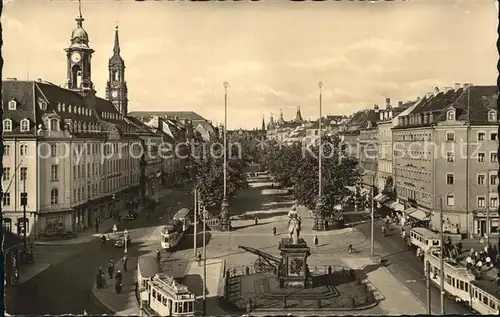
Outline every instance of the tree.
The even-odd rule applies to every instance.
[[[318,163],[319,146],[305,147],[299,143],[289,146],[280,148],[276,146],[268,147],[262,157],[260,164],[281,182],[283,186],[294,186],[294,198],[301,204],[313,210],[317,202],[319,183],[318,176],[319,172]],[[344,202],[346,197],[352,194],[346,187],[359,183],[362,173],[357,160],[346,155],[346,148],[337,137],[323,137],[322,174],[322,201],[327,214],[324,216],[335,218],[341,218],[341,214],[335,210],[335,206]]]
[[[392,199],[395,195],[393,188],[394,188],[394,182],[392,176],[388,176],[385,182],[384,187],[382,191],[382,194]]]
[[[199,199],[206,208],[210,211],[219,211],[224,195],[224,170],[223,159],[221,151],[217,151],[211,155],[205,155],[193,158],[192,162],[196,175],[196,187]],[[227,180],[227,200],[231,199],[240,190],[248,187],[246,176],[243,170],[247,164],[243,160],[237,156],[228,157]]]

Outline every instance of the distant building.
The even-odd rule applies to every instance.
[[[267,132],[266,134],[268,139],[274,140],[279,142],[284,143],[291,132],[296,128],[306,123],[303,119],[301,113],[299,105],[296,114],[295,119],[290,121],[285,121],[283,116],[283,112],[280,112],[280,116],[276,123],[274,120],[272,114],[271,115],[270,121],[267,126]]]

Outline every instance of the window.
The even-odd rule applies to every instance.
[[[492,141],[496,141],[497,139],[497,134],[496,132],[492,132],[491,134],[490,132],[490,140]]]
[[[498,162],[497,155],[497,153],[495,152],[491,152],[490,155],[490,160],[493,164],[494,163]]]
[[[498,179],[497,175],[490,175],[490,185],[497,185],[497,179]]]
[[[4,145],[4,156],[10,156],[10,145]]]
[[[12,121],[9,119],[7,119],[3,121],[3,130],[7,132],[13,131],[12,130]]]
[[[58,179],[58,165],[52,165],[51,168],[51,180],[53,181],[57,181]]]
[[[478,142],[479,141],[485,141],[485,133],[483,132],[479,132],[477,135]]]
[[[498,198],[496,197],[491,197],[490,200],[490,207],[493,208],[497,208],[498,206]]]
[[[27,145],[20,145],[20,155],[27,155],[27,149],[28,151]]]
[[[10,101],[9,101],[8,105],[8,109],[11,110],[16,110],[17,106],[17,104],[16,100],[12,100]]]
[[[24,132],[29,131],[29,120],[25,119],[24,118],[21,122],[21,132]]]
[[[481,174],[480,174],[478,175],[477,176],[477,185],[484,185],[485,183],[485,175]]]
[[[485,197],[478,197],[477,200],[477,206],[481,208],[484,208],[485,206]]]
[[[447,120],[455,120],[455,112],[453,111],[448,111],[447,114]]]
[[[56,189],[52,189],[51,192],[51,205],[57,205],[58,203],[58,190]]]
[[[3,202],[3,206],[10,206],[10,193],[3,193],[2,202]]]
[[[447,131],[446,136],[447,141],[453,141],[455,140],[455,136],[454,132],[448,132]]]
[[[447,184],[449,185],[453,185],[454,183],[454,174],[450,173],[448,173],[447,176]]]
[[[53,157],[57,156],[57,145],[51,145],[51,156]]]
[[[21,167],[20,170],[20,180],[22,181],[27,180],[27,168],[25,167]]]
[[[446,198],[446,202],[447,206],[454,206],[454,195],[452,194],[447,194]]]
[[[485,153],[478,153],[477,158],[479,163],[480,162],[485,162]]]
[[[453,152],[447,152],[447,162],[454,162],[455,160],[455,156]]]
[[[41,110],[47,110],[47,102],[43,100],[40,100],[39,102],[39,106]],[[58,107],[60,106],[59,104]]]
[[[497,121],[497,114],[495,110],[491,110],[488,114],[488,120],[491,122]]]
[[[12,232],[12,222],[10,218],[3,218],[3,225],[4,231],[8,232]]]
[[[6,181],[10,179],[10,168],[6,167],[8,168],[3,168],[3,175],[2,177],[4,181]]]
[[[51,119],[50,122],[50,130],[53,131],[58,131],[58,120],[56,119]]]

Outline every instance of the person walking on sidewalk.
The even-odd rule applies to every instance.
[[[120,270],[118,270],[115,277],[115,290],[117,294],[120,294],[122,290],[122,282],[123,278],[122,274]]]
[[[197,252],[197,258],[198,266],[202,265],[201,264],[202,256],[200,252]]]
[[[125,254],[122,259],[123,267],[123,271],[126,272],[128,271],[127,266],[128,259],[126,254]]]
[[[108,274],[110,279],[114,278],[113,277],[114,269],[114,263],[113,258],[111,258],[108,264]]]
[[[99,231],[99,221],[97,218],[95,221],[95,230],[97,234]]]

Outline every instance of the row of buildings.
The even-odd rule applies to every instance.
[[[118,26],[115,31],[113,54],[108,63],[109,76],[105,91],[106,98],[98,97],[92,81],[92,58],[94,51],[89,44],[89,36],[83,27],[83,19],[81,12],[76,19],[76,28],[71,32],[70,45],[65,49],[67,64],[67,81],[63,87],[42,80],[26,81],[9,78],[3,81],[2,94],[3,122],[3,160],[2,193],[3,226],[5,231],[33,236],[57,234],[63,232],[77,232],[93,225],[101,219],[116,216],[120,210],[125,210],[126,202],[153,199],[162,186],[171,186],[181,181],[186,173],[184,155],[174,155],[168,150],[186,141],[210,138],[214,133],[214,129],[209,122],[193,112],[164,112],[160,113],[138,112],[128,113],[128,89],[125,77],[125,64],[120,54]],[[180,151],[189,151],[188,146]]]
[[[375,198],[379,205],[405,214],[410,218],[428,225],[431,229],[439,230],[441,209],[444,217],[444,228],[446,232],[482,236],[489,232],[494,235],[499,233],[498,203],[498,134],[497,87],[457,83],[453,87],[437,88],[413,101],[394,104],[387,97],[383,107],[376,105],[371,109],[359,111],[346,118],[339,116],[327,116],[323,118],[325,131],[332,134],[338,134],[348,146],[349,155],[357,157],[365,172],[362,182],[367,190],[374,184],[380,193]],[[312,135],[318,135],[317,122],[300,122],[298,115],[293,121],[286,122],[281,115],[278,122],[270,121],[267,127],[267,137],[286,141],[310,141]],[[298,136],[292,133],[299,130]]]

